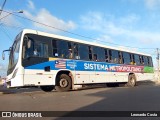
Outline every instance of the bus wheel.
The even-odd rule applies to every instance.
[[[40,86],[41,90],[45,91],[46,92],[51,92],[54,88],[54,86]]]
[[[57,91],[61,91],[61,92],[70,90],[71,88],[71,84],[72,86],[71,82],[71,78],[66,74],[61,74],[58,78],[57,84],[56,84],[55,88]]]
[[[128,76],[128,81],[127,86],[132,87],[134,87],[136,84],[136,78],[134,74],[132,74]]]

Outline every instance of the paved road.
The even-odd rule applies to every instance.
[[[151,82],[149,83],[141,83],[137,86],[133,88],[123,87],[112,87],[108,88],[106,87],[102,87],[91,89],[81,90],[66,92],[59,92],[53,91],[48,93],[44,92],[37,88],[33,89],[29,89],[9,90],[3,90],[3,95],[1,92],[0,97],[0,111],[160,111],[160,86],[156,85]],[[149,120],[152,119],[159,119],[157,118],[149,118]],[[60,120],[63,118],[54,118]],[[2,88],[1,91],[2,93]]]

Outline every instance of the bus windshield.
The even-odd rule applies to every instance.
[[[19,55],[20,42],[21,34],[17,35],[14,42],[12,47],[11,48],[11,49],[9,57],[8,73],[8,74],[11,73],[18,61]]]

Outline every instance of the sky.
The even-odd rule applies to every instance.
[[[156,48],[160,48],[160,13],[160,0],[7,0],[5,5],[3,9],[4,10],[0,16],[0,42],[1,40],[0,49],[0,54],[4,50],[8,49],[13,43],[15,36],[23,29],[33,29],[46,32],[84,40],[86,41],[98,43],[121,48],[128,49],[145,53],[151,54],[153,58],[154,65],[156,68]],[[6,58],[3,62],[2,58],[0,61],[0,76],[5,76],[8,64],[8,54],[6,54]],[[0,0],[0,9],[4,1],[5,0]],[[15,13],[19,10],[23,10],[23,13]],[[37,23],[30,20],[38,21],[36,22],[43,23],[41,24],[37,24]],[[6,11],[13,13],[9,15]],[[43,26],[42,24],[47,25],[52,27]],[[25,18],[31,19],[29,20],[23,18]],[[69,32],[63,32],[67,30]],[[2,18],[7,15],[9,16]],[[17,17],[17,15],[21,17]]]

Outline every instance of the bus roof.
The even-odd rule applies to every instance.
[[[58,39],[61,39],[74,42],[86,44],[90,45],[97,46],[105,48],[107,48],[115,50],[127,52],[137,54],[148,56],[152,56],[150,54],[140,53],[142,52],[134,51],[132,49],[132,51],[128,49],[129,50],[122,48],[118,48],[110,46],[104,45],[97,43],[87,41],[73,38],[68,37],[59,35],[53,34],[48,33],[35,30],[29,29],[24,29],[23,31],[24,35],[26,33],[30,33],[39,35],[43,36],[50,37]]]

